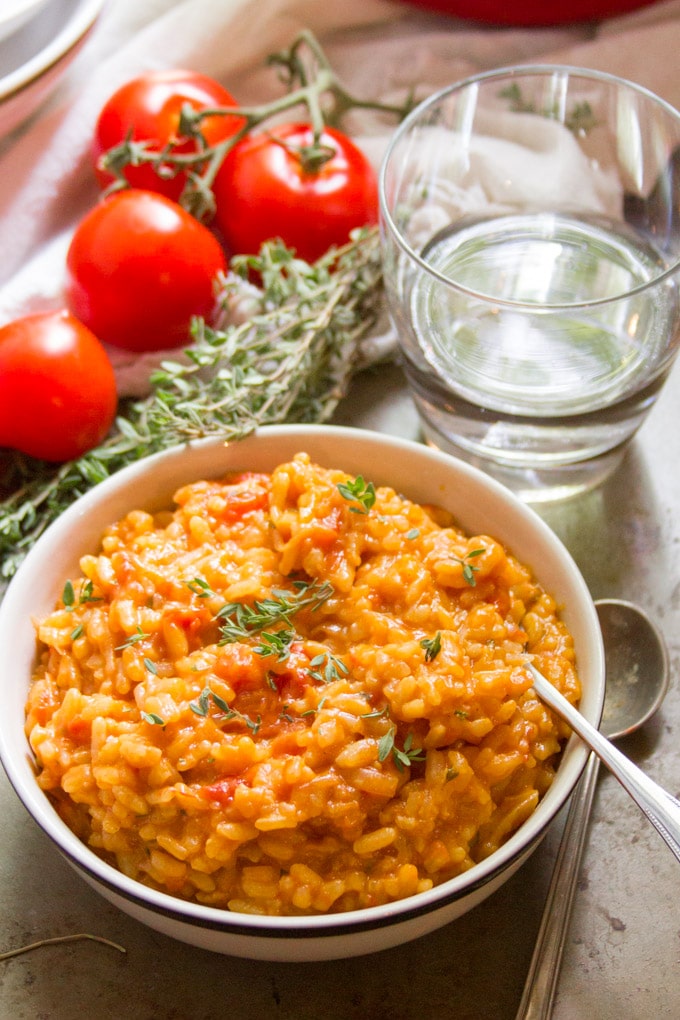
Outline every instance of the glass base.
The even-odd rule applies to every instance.
[[[508,488],[524,502],[531,504],[544,504],[573,498],[598,487],[617,469],[623,459],[627,443],[588,460],[549,466],[538,464],[532,467],[514,465],[474,454],[432,429],[427,422],[421,420],[424,441],[428,445],[458,458],[481,470]]]

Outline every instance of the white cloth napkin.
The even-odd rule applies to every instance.
[[[595,215],[621,214],[622,191],[619,181],[596,161],[587,158],[569,129],[557,121],[531,114],[493,111],[479,111],[476,121],[479,133],[458,143],[448,130],[434,126],[421,138],[421,146],[407,175],[402,175],[401,188],[413,184],[413,213],[409,220],[408,242],[415,251],[421,250],[432,237],[456,219],[478,215],[502,215],[521,210],[551,208],[586,210]],[[437,153],[438,181],[428,183],[426,200],[420,204],[419,196],[428,177],[427,167],[432,165],[431,152]]]
[[[98,199],[88,149],[98,110],[118,86],[144,69],[156,67],[189,67],[220,79],[242,104],[265,101],[276,86],[275,73],[265,67],[265,56],[290,44],[301,27],[313,29],[345,83],[356,93],[390,99],[403,96],[414,86],[419,96],[479,70],[525,61],[547,61],[595,67],[633,78],[680,106],[680,79],[677,74],[677,55],[680,50],[680,0],[669,0],[623,18],[596,25],[583,24],[541,29],[500,29],[426,13],[396,0],[345,0],[341,3],[313,0],[108,0],[92,33],[47,103],[32,119],[0,143],[0,324],[26,312],[60,305],[64,255],[72,227]],[[377,165],[392,129],[388,123],[355,119],[352,131]],[[126,355],[118,364],[121,393],[140,385]],[[378,356],[384,348],[378,341],[373,348]]]

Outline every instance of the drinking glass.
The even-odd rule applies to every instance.
[[[505,68],[468,78],[429,97],[408,115],[392,137],[380,173],[381,234],[388,305],[400,342],[403,363],[427,441],[481,467],[531,502],[579,493],[601,482],[617,465],[626,446],[651,409],[670,370],[680,339],[679,265],[680,247],[680,114],[663,100],[629,81],[581,68],[542,65]]]

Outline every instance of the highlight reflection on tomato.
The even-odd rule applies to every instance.
[[[156,193],[131,189],[112,194],[89,212],[76,228],[67,255],[66,295],[69,309],[104,342],[120,348],[135,351],[161,350],[187,344],[190,340],[190,323],[195,315],[210,321],[215,303],[215,281],[218,273],[226,269],[226,258],[220,245],[212,233],[177,204]]]
[[[123,85],[107,101],[99,114],[93,140],[93,155],[96,175],[101,187],[107,187],[115,180],[112,175],[97,166],[104,153],[128,139],[138,142],[147,141],[153,150],[161,150],[170,143],[177,143],[172,151],[179,154],[198,151],[194,139],[181,140],[179,132],[182,107],[187,104],[196,110],[236,107],[236,100],[221,84],[205,75],[189,70],[150,70]],[[179,199],[186,180],[184,172],[161,178],[149,164],[125,167],[123,173],[130,186],[159,192],[175,200]],[[201,133],[207,146],[212,146],[233,135],[243,125],[243,119],[232,114],[208,116],[201,121]]]
[[[216,177],[214,191],[217,207],[216,218],[231,254],[254,254],[267,239],[279,238],[301,258],[313,262],[331,247],[346,244],[353,229],[378,222],[377,177],[367,157],[351,140],[335,129],[325,128],[318,142],[334,154],[317,168],[309,169],[298,153],[314,145],[314,132],[309,124],[289,123],[243,138],[227,155]]]
[[[61,462],[76,458],[97,445],[105,438],[113,422],[118,404],[115,376],[106,352],[92,332],[65,310],[32,314],[12,321],[0,328],[0,446],[8,447],[43,460]]]

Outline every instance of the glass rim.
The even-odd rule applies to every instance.
[[[534,313],[549,313],[567,309],[601,307],[644,292],[662,284],[680,271],[680,255],[664,270],[646,282],[615,295],[593,300],[538,304],[498,297],[484,291],[478,291],[454,281],[429,264],[408,242],[395,222],[386,200],[386,181],[389,165],[397,147],[412,126],[425,113],[444,99],[475,85],[498,79],[510,80],[522,76],[549,78],[558,75],[600,82],[632,91],[661,109],[678,127],[678,142],[680,146],[680,110],[646,87],[626,78],[607,72],[571,64],[537,63],[507,65],[473,74],[442,87],[420,101],[404,118],[393,133],[381,160],[378,176],[378,191],[381,232],[387,231],[401,249],[424,273],[451,289],[476,299],[515,309],[529,309]],[[546,213],[550,210],[536,210]]]

